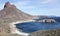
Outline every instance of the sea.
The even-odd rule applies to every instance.
[[[22,32],[29,33],[30,33],[40,30],[49,30],[60,29],[60,19],[59,21],[60,17],[59,19],[55,17],[54,17],[57,22],[53,23],[47,23],[35,22],[28,22],[15,24],[17,29],[22,30]]]
[[[60,27],[60,23],[59,22],[57,23],[46,23],[34,22],[28,22],[26,23],[22,23],[16,24],[16,28],[20,29],[21,30],[23,31],[21,32],[30,33],[40,30],[50,30],[59,29]]]

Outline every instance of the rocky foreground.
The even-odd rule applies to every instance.
[[[57,30],[40,30],[32,33],[28,36],[60,36],[60,29],[55,29]]]

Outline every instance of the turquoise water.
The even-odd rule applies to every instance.
[[[25,23],[20,23],[16,24],[16,28],[23,30],[21,31],[26,33],[30,33],[40,30],[48,30],[59,29],[60,27],[60,23],[56,22],[58,23],[46,23],[34,22],[29,22]]]

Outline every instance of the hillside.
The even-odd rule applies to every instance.
[[[3,9],[1,10],[0,11],[0,33],[10,33],[9,23],[16,21],[27,20],[34,18],[30,15],[28,14],[27,14],[20,10],[16,8],[16,6],[11,4],[8,2],[6,2]]]
[[[24,13],[20,10],[16,8],[16,6],[11,4],[8,2],[6,3],[5,3],[4,7],[0,12],[0,19],[2,19],[2,20],[10,22],[20,20],[27,20],[32,18],[32,16],[28,14]]]

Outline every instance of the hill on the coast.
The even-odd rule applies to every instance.
[[[8,2],[6,2],[3,9],[1,10],[0,11],[0,33],[5,33],[10,32],[9,23],[12,22],[16,21],[25,20],[32,19],[32,16],[28,14],[27,14],[20,10],[16,8],[16,6],[11,4]]]
[[[31,19],[33,17],[31,15],[27,14],[20,10],[16,8],[16,6],[11,4],[8,2],[6,2],[3,9],[1,10],[0,11],[0,19],[4,19],[3,20],[11,22],[12,21],[22,20]]]
[[[3,9],[0,11],[0,17],[1,19],[11,22],[9,21],[21,20],[31,19],[33,17],[31,15],[24,13],[22,13],[24,12],[16,8],[16,6],[11,4],[8,2],[6,2]]]

